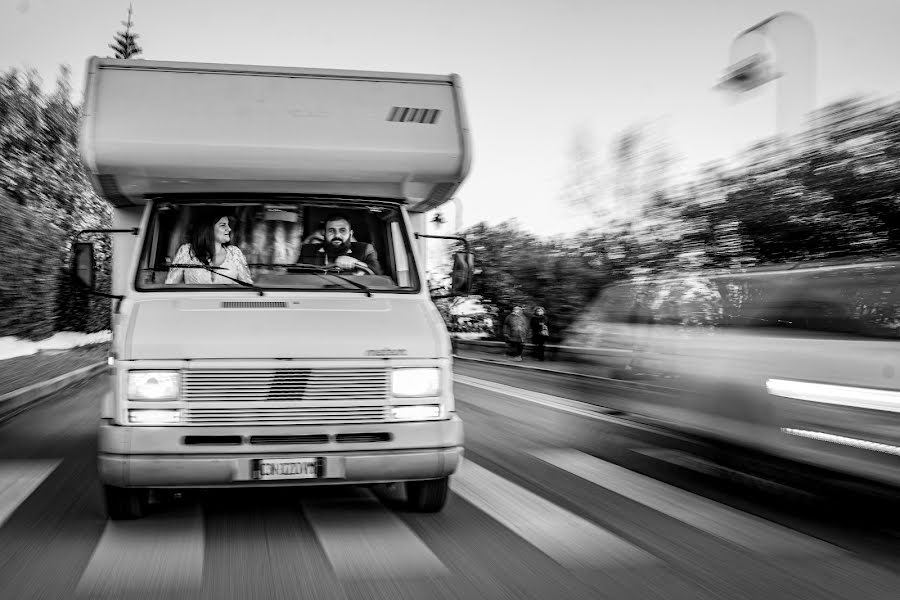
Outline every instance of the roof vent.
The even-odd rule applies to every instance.
[[[221,305],[222,308],[227,309],[252,309],[257,308],[274,309],[287,308],[287,302],[283,301],[224,301]]]
[[[393,122],[415,123],[428,124],[435,124],[439,117],[441,111],[437,109],[393,106],[390,111],[387,120]]]

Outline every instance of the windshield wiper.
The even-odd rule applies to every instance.
[[[350,284],[366,293],[367,297],[372,297],[372,293],[371,289],[367,286],[361,283],[352,280],[344,276],[339,274],[332,271],[326,271],[326,275],[332,276],[337,278],[345,282]]]
[[[260,296],[264,296],[264,292],[262,288],[254,284],[243,281],[218,272],[217,270],[223,267],[214,267],[203,264],[173,264],[168,266],[168,269],[175,268],[201,268],[230,280],[244,287],[255,290]]]

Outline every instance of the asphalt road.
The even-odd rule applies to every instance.
[[[96,423],[104,378],[82,384],[0,426],[0,598],[586,598],[695,599],[718,598],[897,598],[900,594],[900,518],[880,498],[845,495],[843,490],[811,489],[788,478],[768,479],[715,465],[713,451],[703,443],[600,409],[632,391],[606,383],[494,365],[458,361],[455,389],[460,414],[466,422],[466,462],[453,480],[451,501],[441,514],[423,515],[394,510],[392,493],[353,488],[251,490],[190,494],[135,522],[107,522],[94,463]]]

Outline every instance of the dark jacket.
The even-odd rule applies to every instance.
[[[549,321],[546,314],[539,316],[535,315],[531,317],[530,322],[531,335],[533,340],[542,337],[545,339],[549,336]],[[547,325],[548,329],[548,334],[542,336],[541,332],[542,328],[542,325]]]
[[[346,255],[364,263],[377,275],[381,275],[382,273],[378,258],[377,252],[371,244],[360,242],[351,242]],[[326,266],[326,253],[323,244],[303,244],[301,248],[299,262],[301,263]]]
[[[503,330],[504,337],[507,342],[516,342],[525,343],[527,336],[527,324],[524,315],[517,315],[513,313],[505,319]]]

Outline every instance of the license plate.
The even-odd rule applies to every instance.
[[[318,477],[320,459],[315,457],[307,457],[303,458],[275,459],[260,459],[257,466],[257,479],[264,480],[305,479],[313,479]]]

